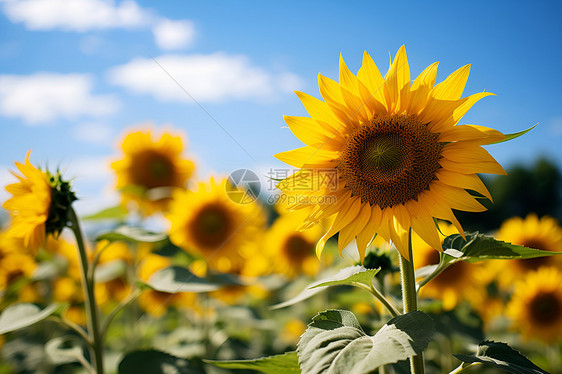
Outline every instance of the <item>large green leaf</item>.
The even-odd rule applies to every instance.
[[[149,286],[158,291],[170,293],[185,292],[208,292],[216,290],[221,286],[198,277],[192,273],[186,268],[179,266],[171,266],[160,270],[153,274],[147,283]]]
[[[297,347],[302,374],[368,374],[380,366],[400,361],[421,353],[427,346],[434,331],[433,322],[431,318],[422,312],[416,311],[401,315],[392,319],[386,324],[373,336],[365,334],[352,312],[341,310],[328,310],[315,316],[300,340]]]
[[[356,283],[361,283],[370,286],[375,275],[381,269],[368,269],[360,265],[343,268],[334,274],[312,283],[296,296],[284,302],[275,305],[270,308],[274,309],[278,309],[293,305],[309,298],[321,292],[331,286],[340,285],[352,285]]]
[[[298,361],[297,352],[287,352],[283,354],[266,357],[250,360],[237,360],[225,361],[203,360],[206,362],[215,366],[227,369],[250,369],[258,371],[265,374],[296,374],[301,372]]]
[[[477,232],[473,233],[465,233],[466,240],[459,234],[450,235],[444,239],[443,248],[449,256],[445,256],[445,262],[460,261],[476,262],[491,259],[524,259],[562,254],[562,252],[555,252],[536,249],[513,244],[498,240],[490,236],[486,236]]]
[[[455,357],[464,362],[469,363],[480,363],[497,367],[509,373],[518,374],[549,374],[537,366],[520,353],[503,342],[485,341],[479,344],[477,352],[475,356],[459,354],[454,354]]]
[[[175,357],[167,353],[155,350],[144,350],[140,351],[134,351],[127,354],[120,363],[118,369],[118,374],[140,374],[144,373],[157,374],[201,374],[204,372],[198,368],[194,368],[189,361],[184,359]]]
[[[158,243],[166,241],[167,239],[166,235],[159,233],[154,233],[138,227],[122,226],[114,230],[100,234],[96,239],[96,241],[107,240],[111,242],[120,241],[130,242],[135,243]]]
[[[45,319],[57,311],[59,306],[55,304],[52,304],[43,309],[42,309],[34,304],[26,303],[17,303],[9,306],[4,310],[0,316],[0,334],[4,334],[13,331],[32,325]]]

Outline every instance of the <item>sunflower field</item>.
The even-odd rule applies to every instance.
[[[412,76],[404,45],[393,57],[388,71],[382,72],[366,51],[359,71],[353,73],[340,55],[337,81],[319,74],[319,96],[296,91],[308,116],[284,116],[288,129],[304,146],[274,155],[289,167],[267,176],[272,188],[265,191],[263,178],[245,168],[206,179],[195,177],[199,164],[187,154],[186,139],[175,128],[148,124],[131,127],[120,141],[109,167],[122,202],[89,215],[78,215],[73,205],[80,195],[70,175],[34,163],[32,151],[20,156],[11,170],[16,182],[4,186],[10,197],[1,205],[9,214],[0,231],[0,373],[208,373],[325,374],[412,373],[562,373],[562,226],[548,211],[526,207],[515,212],[498,210],[512,202],[523,206],[523,199],[514,201],[506,191],[516,183],[492,156],[494,144],[533,137],[532,127],[507,134],[486,126],[465,124],[462,117],[490,92],[463,94],[471,66],[462,66],[437,83],[437,62]]]

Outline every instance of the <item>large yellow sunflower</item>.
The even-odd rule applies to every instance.
[[[29,160],[30,152],[28,152],[24,164],[18,162],[14,163],[22,175],[11,172],[20,181],[6,186],[6,190],[14,196],[3,204],[4,208],[10,211],[12,218],[12,223],[8,235],[12,237],[23,239],[24,246],[32,250],[37,250],[37,248],[45,243],[47,230],[46,223],[48,219],[51,206],[52,196],[52,190],[47,173],[40,170],[33,166]]]
[[[255,202],[247,204],[238,204],[229,199],[226,191],[227,181],[223,180],[218,184],[212,178],[208,184],[200,183],[198,192],[179,191],[175,194],[167,217],[171,224],[169,232],[170,240],[176,245],[188,251],[201,255],[207,262],[210,268],[224,272],[239,273],[245,262],[244,253],[244,246],[253,240],[257,240],[262,231],[265,220],[263,209]]]
[[[306,146],[298,149],[277,154],[277,158],[302,170],[278,183],[280,189],[300,194],[302,198],[294,207],[311,207],[312,211],[302,229],[315,225],[320,219],[336,214],[334,223],[317,245],[317,253],[321,252],[328,238],[339,232],[339,244],[340,252],[355,236],[361,257],[375,234],[393,242],[404,257],[408,258],[408,234],[410,227],[434,249],[440,250],[440,242],[434,218],[451,221],[462,235],[463,230],[451,209],[477,212],[486,209],[466,190],[473,190],[490,199],[490,194],[476,173],[506,174],[504,170],[482,146],[505,139],[502,133],[486,127],[474,125],[457,125],[462,116],[480,99],[491,94],[484,92],[461,98],[471,68],[468,64],[454,72],[444,81],[435,86],[437,63],[430,65],[412,83],[405,48],[401,46],[384,79],[369,55],[365,52],[362,65],[357,75],[352,74],[340,56],[339,83],[319,74],[319,86],[324,102],[302,92],[296,92],[311,117],[285,117],[288,126]],[[338,182],[332,184],[334,173]]]
[[[171,191],[176,188],[184,188],[194,169],[194,163],[187,159],[182,158],[183,144],[181,136],[165,132],[156,138],[150,130],[130,132],[126,135],[121,146],[124,154],[123,158],[112,163],[111,167],[115,170],[117,177],[116,187],[121,190],[123,203],[135,202],[142,213],[149,214],[166,209],[170,199]]]
[[[516,284],[515,291],[510,302],[507,307],[507,314],[513,321],[512,327],[521,332],[524,338],[529,339],[535,338],[549,344],[562,339],[562,274],[558,269],[551,267],[543,267],[537,271],[528,273],[528,275]]]

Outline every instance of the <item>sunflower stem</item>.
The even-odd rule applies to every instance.
[[[104,374],[103,361],[103,343],[99,328],[98,311],[95,296],[93,279],[88,276],[90,268],[83,238],[77,215],[72,207],[69,207],[67,218],[70,224],[69,227],[72,230],[76,240],[81,273],[81,281],[85,298],[85,304],[88,332],[92,343],[91,348],[91,356],[93,357],[94,365],[97,374]]]
[[[409,260],[400,254],[399,261],[400,259],[400,267],[402,291],[402,296],[404,309],[404,313],[408,313],[417,310],[417,296],[415,278],[413,263],[412,244],[412,230],[410,227],[408,243]],[[423,354],[421,353],[410,358],[411,374],[424,374],[424,369]]]

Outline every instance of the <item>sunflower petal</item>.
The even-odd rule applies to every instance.
[[[458,69],[447,77],[444,81],[436,85],[433,89],[431,94],[433,98],[443,100],[456,100],[460,99],[464,90],[470,71],[471,64],[468,64]]]
[[[442,182],[450,186],[466,189],[469,189],[477,192],[481,194],[491,201],[493,202],[492,196],[486,187],[477,174],[463,174],[441,168],[437,173],[437,178]]]
[[[494,129],[477,125],[458,125],[445,130],[445,131],[440,134],[438,141],[441,142],[468,141],[475,142],[475,144],[489,144],[506,138],[504,134]]]
[[[367,246],[372,240],[375,234],[378,230],[380,226],[382,217],[382,213],[381,209],[377,206],[372,206],[372,208],[369,204],[365,204],[370,208],[370,216],[368,221],[363,229],[357,236],[357,244],[358,250],[363,262]]]
[[[410,85],[410,71],[406,53],[405,46],[402,45],[396,55],[385,77],[385,85],[387,86],[391,102],[389,112],[396,113],[406,108],[402,106],[408,102]]]
[[[338,248],[341,253],[346,246],[350,243],[357,234],[361,232],[367,223],[368,223],[371,216],[371,209],[369,204],[363,204],[360,208],[359,214],[357,216],[355,221],[349,224],[341,230],[338,240]],[[363,263],[364,255],[364,251],[362,254],[360,251],[361,261]]]

